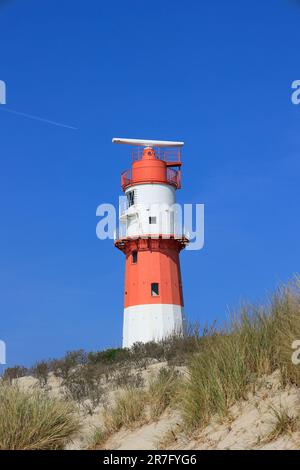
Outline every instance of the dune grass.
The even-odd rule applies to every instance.
[[[18,388],[16,386],[4,383],[0,385],[0,450],[40,450],[63,449],[67,443],[71,440],[72,436],[79,428],[79,423],[74,412],[74,408],[71,403],[67,403],[59,400],[51,398],[44,393],[39,391],[25,391]]]
[[[105,408],[103,415],[103,426],[96,429],[91,441],[91,448],[103,445],[112,434],[118,431],[122,428],[131,429],[153,420],[157,420],[161,415],[175,400],[179,384],[179,375],[172,369],[162,368],[156,377],[152,377],[149,384],[149,388],[145,390],[139,388],[127,387],[119,393],[113,405]]]
[[[243,307],[240,312],[231,319],[229,325],[218,331],[211,332],[199,342],[198,350],[191,358],[188,371],[189,377],[182,394],[182,411],[185,424],[190,429],[205,426],[213,414],[226,417],[229,407],[238,400],[245,398],[251,384],[255,384],[258,378],[280,368],[283,386],[287,383],[300,384],[300,367],[293,364],[291,360],[292,349],[291,344],[296,339],[300,339],[300,279],[296,279],[287,286],[281,287],[271,299],[268,305],[260,308],[248,306]]]
[[[176,399],[178,396],[181,380],[179,373],[173,369],[162,367],[157,376],[151,378],[147,395],[147,401],[149,404],[150,411],[150,415],[152,420],[157,420],[167,408],[174,405],[177,401]]]
[[[104,434],[109,435],[123,427],[131,429],[145,420],[145,404],[146,396],[145,392],[139,389],[132,388],[128,388],[119,393],[113,406],[106,408],[104,412]]]
[[[103,427],[101,426],[98,426],[94,427],[93,431],[90,436],[89,442],[87,448],[89,450],[96,450],[100,448],[106,441],[110,436],[109,432]]]
[[[268,442],[272,441],[276,439],[281,435],[286,434],[291,434],[296,431],[299,427],[299,416],[295,415],[291,415],[288,410],[281,406],[278,408],[273,407],[271,411],[273,416],[273,427],[269,434],[264,438],[263,442]]]

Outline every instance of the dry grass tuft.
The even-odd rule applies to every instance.
[[[90,438],[88,448],[90,450],[95,450],[102,446],[108,438],[109,436],[108,432],[104,430],[100,425],[99,427],[95,427],[93,432]]]
[[[104,422],[105,434],[111,434],[118,431],[122,427],[133,429],[137,424],[141,424],[145,419],[145,403],[146,397],[145,392],[139,389],[128,388],[120,393],[116,400],[115,404],[111,407],[105,409],[104,416]]]
[[[36,450],[63,449],[70,440],[75,432],[79,430],[79,422],[75,414],[75,410],[72,404],[51,398],[44,393],[39,391],[26,391],[18,389],[16,386],[5,384],[0,384],[0,450]]]
[[[161,368],[157,376],[157,377],[151,379],[149,384],[148,397],[148,402],[150,406],[150,413],[151,419],[156,420],[160,417],[167,407],[173,406],[178,403],[176,399],[178,396],[181,379],[178,372],[175,369]]]
[[[272,408],[272,413],[274,416],[274,422],[272,431],[262,440],[265,442],[269,442],[277,439],[280,435],[285,434],[291,434],[296,431],[299,426],[299,418],[295,416],[290,415],[288,411],[280,405],[280,409]]]

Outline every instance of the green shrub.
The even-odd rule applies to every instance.
[[[28,370],[26,367],[17,365],[17,366],[6,368],[3,374],[3,379],[9,382],[10,382],[14,379],[16,379],[27,375],[28,371]]]
[[[74,368],[75,368],[79,365],[85,364],[87,360],[86,353],[81,348],[80,350],[67,352],[63,358],[51,361],[51,368],[56,376],[60,377],[64,380],[67,380],[69,376],[72,372]]]
[[[109,349],[102,351],[92,352],[88,353],[88,361],[92,364],[102,363],[103,364],[109,364],[125,362],[130,358],[130,350],[129,350],[125,348],[118,348],[116,349]]]
[[[71,399],[81,404],[91,415],[94,409],[105,399],[105,395],[101,380],[97,373],[97,368],[84,365],[85,366],[78,366],[71,371],[68,376],[63,382],[63,384],[66,389],[66,397]],[[88,399],[89,403],[86,403]]]
[[[124,366],[118,370],[115,370],[111,380],[112,386],[115,388],[136,388],[143,387],[144,383],[144,381],[140,372],[133,371],[131,367],[129,367]]]
[[[32,369],[32,372],[34,376],[38,379],[39,383],[42,388],[46,386],[48,382],[48,375],[50,370],[49,367],[49,363],[46,361],[42,361],[37,363],[36,364]]]

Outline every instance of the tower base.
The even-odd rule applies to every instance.
[[[123,338],[123,347],[130,348],[134,343],[139,342],[146,343],[152,341],[158,341],[174,334],[180,334],[183,330],[184,309],[181,305],[167,304],[145,304],[128,307],[124,309]]]

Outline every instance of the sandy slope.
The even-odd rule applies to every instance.
[[[295,387],[282,388],[279,379],[279,373],[275,372],[271,376],[265,377],[261,380],[254,393],[249,393],[247,399],[236,404],[230,409],[228,419],[222,422],[218,419],[213,419],[207,427],[197,434],[188,437],[180,431],[181,427],[180,414],[168,411],[156,422],[150,422],[132,430],[122,429],[109,438],[103,447],[107,449],[143,449],[148,450],[160,448],[181,449],[300,449],[300,432],[294,432],[288,435],[281,435],[269,442],[268,436],[274,428],[275,419],[273,409],[285,409],[292,417],[300,414],[300,390]],[[103,405],[99,405],[92,415],[80,410],[82,426],[81,431],[67,448],[71,449],[88,448],[96,428],[102,425]],[[60,380],[50,374],[48,384],[49,394],[56,396],[63,396],[63,391]],[[24,377],[17,380],[20,386],[26,388],[33,388],[38,387],[38,381],[32,377]],[[146,383],[151,375],[166,364],[152,364],[143,374]],[[113,404],[117,391],[107,390],[107,403]]]
[[[230,410],[229,419],[222,423],[217,419],[213,421],[200,433],[191,437],[187,437],[178,431],[180,427],[180,416],[165,414],[158,422],[145,425],[133,431],[122,430],[109,439],[105,445],[105,449],[144,449],[149,450],[157,448],[160,441],[165,438],[166,434],[174,439],[164,448],[175,449],[294,449],[300,448],[300,432],[295,432],[290,435],[282,435],[268,443],[268,436],[274,427],[275,418],[272,409],[284,408],[292,416],[298,414],[300,410],[300,390],[294,387],[289,387],[283,390],[280,385],[278,372],[261,380],[260,389],[253,394],[249,394],[248,399],[233,406]]]
[[[120,431],[111,437],[106,443],[104,447],[106,449],[133,450],[139,449],[144,450],[152,450],[157,449],[159,438],[164,435],[167,431],[179,421],[177,416],[166,413],[159,421],[147,424],[140,427],[133,431],[123,430]]]

